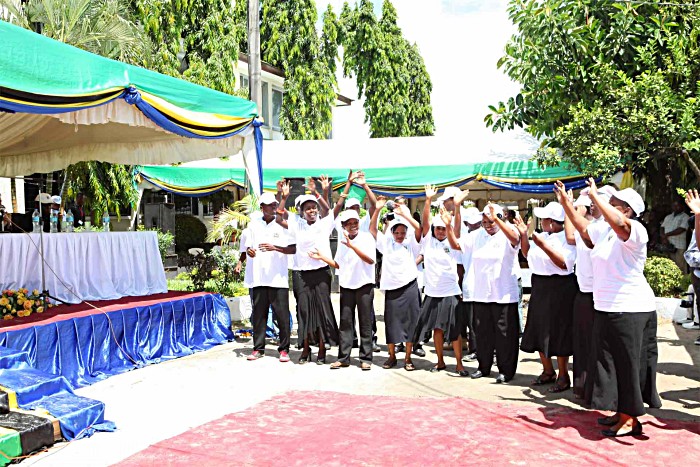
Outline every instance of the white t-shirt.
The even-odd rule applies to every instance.
[[[288,255],[282,253],[269,251],[261,251],[258,246],[263,243],[268,243],[276,246],[285,247],[293,243],[285,229],[274,220],[268,224],[263,220],[249,222],[247,229],[247,235],[241,241],[241,248],[244,252],[248,247],[256,250],[255,257],[246,256],[246,279],[249,279],[250,287],[265,287],[288,288]]]
[[[464,274],[462,282],[462,299],[466,302],[471,302],[473,293],[475,280],[473,271],[471,267],[474,239],[473,237],[479,232],[484,230],[482,227],[476,230],[465,234],[463,230],[460,234],[458,242],[461,248],[460,261],[464,269]]]
[[[595,309],[604,312],[649,312],[655,310],[655,296],[644,276],[643,271],[647,256],[646,251],[648,239],[648,234],[643,225],[632,219],[630,236],[627,241],[622,241],[615,233],[607,222],[600,222],[588,225],[587,231],[594,245],[591,254],[592,267],[594,272],[593,279],[593,295]]]
[[[342,243],[343,240],[339,239],[335,260],[338,264],[339,268],[338,273],[340,286],[349,289],[357,289],[368,284],[375,284],[375,264],[368,264],[359,257],[357,253]],[[370,233],[360,231],[355,238],[350,240],[355,247],[376,262],[376,243],[374,238]]]
[[[402,287],[406,285],[417,278],[418,272],[415,261],[420,253],[420,244],[416,242],[414,235],[407,235],[403,243],[397,243],[394,239],[391,233],[385,234],[378,231],[377,236],[376,247],[378,251],[382,253],[382,269],[380,281],[380,290],[394,290]]]
[[[684,228],[687,232],[688,226],[688,221],[689,217],[686,213],[682,212],[677,214],[671,213],[665,217],[661,225],[665,233],[671,232],[679,228]],[[669,243],[678,249],[685,251],[687,246],[686,237],[686,232],[681,233],[681,234],[668,237]]]
[[[575,232],[576,248],[576,253],[575,270],[580,291],[586,293],[591,293],[593,290],[593,270],[590,256],[592,251],[583,241],[578,231]],[[602,215],[599,219],[595,219],[590,222],[591,224],[599,222],[602,220]]]
[[[296,243],[296,252],[293,265],[295,270],[316,270],[328,266],[325,262],[311,258],[309,252],[317,249],[320,253],[328,258],[332,257],[329,238],[335,225],[333,214],[327,216],[318,220],[310,226],[303,218],[296,216],[293,220],[291,216],[288,220],[288,226],[290,234]]]
[[[489,235],[484,229],[480,229],[469,235],[462,248],[472,249],[470,273],[472,278],[478,278],[478,283],[474,284],[469,301],[484,303],[496,303],[505,304],[518,302],[519,298],[518,277],[516,269],[518,251],[520,246],[518,242],[514,247],[503,232],[499,231],[493,235]]]
[[[566,269],[562,269],[555,265],[546,253],[532,241],[530,241],[530,249],[527,256],[528,264],[529,268],[533,274],[544,276],[559,275],[568,275],[573,272],[576,256],[576,249],[575,245],[569,245],[566,240],[565,231],[552,234],[546,233],[540,234],[545,242],[551,246],[553,250],[562,254],[564,258]]]
[[[459,296],[461,292],[458,282],[457,265],[460,260],[461,252],[451,248],[447,239],[440,242],[429,231],[428,235],[422,238],[421,243],[423,247],[424,263],[424,273],[425,295],[432,297],[436,297]]]

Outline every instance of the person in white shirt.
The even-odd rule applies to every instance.
[[[687,241],[686,234],[688,226],[689,215],[684,212],[683,204],[678,200],[674,200],[671,206],[672,212],[665,217],[661,225],[661,243],[667,245],[671,245],[675,248],[674,252],[669,253],[670,257],[685,274],[687,267],[683,255],[687,247]]]
[[[495,349],[499,373],[495,382],[502,383],[510,381],[515,374],[517,366],[519,325],[517,308],[519,292],[515,263],[520,246],[520,234],[516,228],[504,221],[503,209],[499,206],[490,204],[482,211],[482,228],[471,233],[464,238],[457,239],[452,231],[448,230],[448,238],[452,247],[470,255],[467,275],[478,279],[478,285],[475,283],[472,289],[467,291],[473,304],[475,331],[478,347],[477,357],[479,364],[479,369],[470,375],[473,380],[489,375],[493,362],[493,355]],[[448,215],[443,218],[446,223],[450,219]]]
[[[435,187],[429,185],[425,187],[426,201],[423,212],[421,244],[423,248],[424,268],[425,298],[413,337],[412,342],[420,342],[425,335],[432,331],[438,362],[430,371],[435,372],[444,371],[446,367],[443,356],[443,347],[445,340],[452,343],[457,362],[456,369],[458,375],[464,377],[469,376],[462,363],[462,347],[460,331],[460,322],[457,309],[461,293],[458,282],[457,265],[460,259],[460,252],[452,248],[447,239],[447,229],[452,227],[440,216],[436,216],[431,223],[430,216],[431,199],[438,193]],[[446,217],[449,212],[443,208]]]
[[[303,195],[298,199],[300,211],[298,216],[292,216],[283,208],[289,195],[289,183],[283,183],[280,203],[280,207],[277,211],[277,223],[288,229],[296,244],[296,251],[294,257],[294,267],[300,271],[297,289],[297,306],[298,338],[303,341],[303,350],[299,360],[300,364],[308,363],[310,356],[310,338],[315,337],[319,347],[316,363],[321,365],[326,363],[326,342],[333,346],[339,344],[338,328],[330,296],[331,278],[329,266],[324,262],[313,257],[310,253],[317,252],[326,257],[331,257],[331,251],[329,238],[335,226],[335,220],[342,208],[353,181],[360,176],[360,173],[350,171],[344,190],[340,196],[340,200],[326,217],[319,218],[319,203],[315,195]]]
[[[421,298],[417,280],[418,273],[415,262],[420,250],[420,225],[412,217],[406,205],[396,204],[394,208],[394,219],[387,225],[386,233],[378,231],[377,221],[379,213],[385,204],[385,200],[380,198],[370,223],[370,233],[376,238],[376,248],[383,256],[380,284],[380,289],[384,291],[385,301],[384,313],[386,340],[390,358],[382,365],[386,370],[397,365],[397,344],[405,343],[404,369],[411,372],[415,369],[411,356],[413,349],[413,337],[421,306]],[[409,224],[413,229],[409,229]]]
[[[569,389],[571,384],[568,372],[568,360],[573,352],[572,326],[573,322],[573,305],[578,289],[576,277],[573,273],[576,251],[573,238],[567,239],[564,227],[565,213],[560,203],[552,202],[543,207],[534,208],[533,214],[541,219],[544,234],[532,233],[532,245],[527,237],[527,226],[518,216],[514,221],[520,233],[521,249],[528,262],[528,266],[532,273],[532,286],[527,318],[520,348],[526,352],[538,352],[543,366],[543,372],[531,383],[534,385],[555,384],[547,390],[551,392],[560,392]],[[559,373],[558,378],[552,362],[552,356],[556,356]]]
[[[644,402],[651,407],[660,407],[661,403],[656,388],[656,367],[658,352],[656,337],[657,323],[654,294],[643,274],[648,236],[645,227],[636,220],[645,208],[643,198],[631,188],[614,192],[609,202],[600,194],[592,177],[588,182],[590,188],[589,196],[602,212],[605,222],[591,223],[573,209],[573,205],[565,199],[564,209],[581,237],[592,244],[593,294],[595,309],[594,328],[596,359],[595,372],[590,376],[593,380],[591,408],[601,410],[616,410],[615,415],[598,419],[598,423],[611,427],[602,431],[603,435],[613,437],[642,434],[642,427],[637,417],[645,413]],[[565,189],[561,182],[556,182],[555,189],[561,192]]]
[[[359,350],[362,370],[370,370],[373,353],[372,345],[373,293],[375,278],[376,247],[374,238],[370,233],[360,231],[359,225],[360,221],[359,216],[354,210],[346,210],[338,217],[341,223],[343,237],[340,241],[335,255],[333,259],[316,250],[309,253],[311,258],[323,261],[332,267],[339,270],[340,302],[339,352],[337,361],[331,364],[331,370],[350,366],[350,356],[353,345],[355,314],[357,309],[359,325]]]
[[[293,239],[289,239],[285,230],[276,221],[277,200],[272,193],[263,193],[259,200],[262,216],[262,220],[254,220],[249,223],[245,237],[241,244],[241,249],[246,256],[246,272],[249,277],[252,290],[253,309],[251,318],[253,329],[254,349],[247,359],[253,361],[265,356],[265,339],[268,311],[271,307],[277,318],[279,330],[279,361],[284,362],[290,361],[288,353],[290,342],[289,303],[287,264],[287,255],[296,253],[296,248]]]

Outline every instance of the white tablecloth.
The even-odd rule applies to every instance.
[[[46,284],[50,294],[67,303],[78,303],[85,301],[117,299],[126,296],[141,296],[167,292],[167,283],[159,252],[156,232],[86,232],[80,233],[43,234],[44,247]],[[41,290],[41,267],[38,247],[40,240],[40,234],[0,234],[0,290],[24,288]]]

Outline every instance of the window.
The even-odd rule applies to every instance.
[[[240,83],[240,88],[248,90],[249,88],[249,80],[247,75],[241,74],[240,76],[239,85]]]
[[[264,82],[262,84],[262,117],[264,120],[264,126],[270,126],[269,109],[269,96],[268,83]]]
[[[272,127],[276,130],[280,130],[280,115],[282,106],[283,94],[282,90],[274,89],[273,87],[272,100]]]

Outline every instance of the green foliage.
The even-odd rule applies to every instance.
[[[192,283],[192,290],[214,292],[230,297],[234,296],[247,295],[248,293],[247,289],[238,281],[238,277],[234,271],[238,260],[237,255],[237,251],[229,248],[223,248],[219,250],[213,250],[209,253],[197,255],[188,270],[189,279]]]
[[[138,200],[138,192],[134,184],[131,167],[122,165],[96,161],[87,161],[70,165],[65,171],[65,178],[64,193],[67,194],[67,199],[74,199],[78,193],[84,193],[86,211],[93,211],[96,215],[92,225],[98,224],[94,221],[101,218],[106,208],[109,212],[115,212],[119,218],[120,207],[125,206],[135,207]]]
[[[207,234],[207,229],[203,222],[195,216],[183,214],[179,214],[175,216],[175,242],[177,251],[184,251],[190,248],[194,245],[198,245],[204,242]]]
[[[319,37],[316,30],[317,12],[315,2],[311,0],[303,0],[280,2],[269,0],[262,0],[261,29],[261,50],[263,60],[285,71],[284,93],[280,118],[281,129],[286,139],[326,139],[332,130],[332,109],[335,104],[337,83],[334,72],[329,67],[329,62],[332,51],[326,48],[322,55]],[[333,37],[324,37],[323,42],[326,47],[333,42]],[[323,19],[330,22],[333,18],[326,13]],[[324,34],[329,27],[324,27]]]
[[[683,280],[683,274],[676,264],[669,258],[654,256],[647,259],[644,268],[644,275],[652,289],[657,297],[672,297],[676,295],[682,290]]]
[[[397,14],[392,2],[384,0],[381,19],[377,20],[371,0],[362,0],[353,11],[346,3],[340,16],[339,36],[344,48],[343,71],[346,76],[354,75],[358,86],[358,97],[364,97],[365,121],[369,123],[371,137],[389,137],[431,135],[435,132],[430,99],[432,84],[417,46],[408,43],[397,24]]]
[[[637,4],[615,1],[511,0],[508,12],[518,31],[510,40],[498,64],[510,78],[521,84],[521,91],[515,96],[491,106],[485,121],[494,131],[524,127],[535,136],[545,140],[536,158],[543,166],[566,162],[579,171],[592,175],[609,175],[621,169],[631,169],[637,178],[646,178],[650,194],[660,201],[667,202],[673,195],[673,187],[695,181],[700,175],[694,160],[700,149],[700,110],[697,100],[698,77],[700,73],[700,10],[668,4]]]
[[[170,232],[165,232],[157,228],[150,229],[146,229],[141,225],[137,227],[139,231],[155,231],[157,235],[159,251],[163,263],[165,266],[166,257],[169,250],[173,247],[175,243],[175,239],[174,235]],[[169,290],[175,290],[174,288]]]
[[[234,203],[231,209],[225,208],[220,212],[218,218],[212,225],[212,227],[207,237],[207,241],[212,242],[218,242],[220,239],[223,245],[228,244],[232,238],[237,238],[250,220],[250,214],[255,211],[259,210],[257,199],[254,194],[251,194]]]
[[[172,1],[154,0],[131,0],[133,10],[156,49],[152,57],[145,65],[149,68],[168,75],[183,78],[191,82],[230,94],[237,94],[235,87],[236,79],[235,67],[238,59],[239,45],[245,35],[245,30],[234,15],[234,4],[229,0],[199,0],[195,1],[177,0]]]

